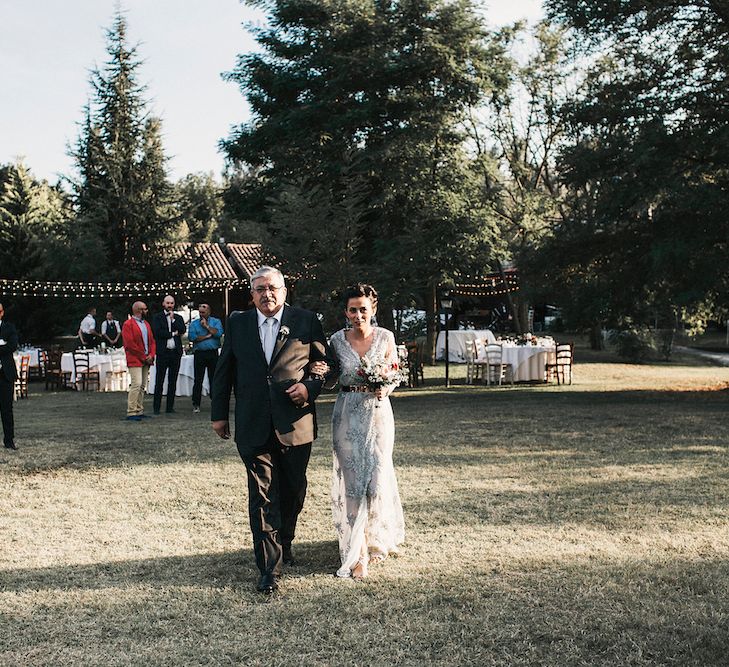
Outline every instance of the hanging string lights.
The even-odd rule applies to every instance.
[[[151,295],[184,292],[186,293],[228,289],[244,285],[244,281],[237,279],[204,279],[192,281],[160,282],[89,282],[70,281],[63,282],[32,280],[0,279],[0,294],[5,296],[24,297],[124,297],[131,298],[143,295]]]

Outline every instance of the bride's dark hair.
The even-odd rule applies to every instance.
[[[343,294],[343,300],[345,308],[346,308],[348,301],[353,298],[366,297],[370,299],[374,308],[378,302],[378,296],[376,290],[371,285],[360,283],[357,284],[347,287]]]

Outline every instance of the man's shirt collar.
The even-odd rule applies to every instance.
[[[264,322],[269,316],[264,315],[260,310],[256,309],[258,326],[260,328]],[[281,319],[285,306],[285,304],[282,308],[277,311],[278,312],[270,317],[276,320],[280,326]]]

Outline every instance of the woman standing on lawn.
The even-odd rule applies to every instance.
[[[374,389],[370,388],[361,371],[363,363],[386,363],[392,366],[398,362],[394,336],[390,331],[373,325],[372,320],[377,308],[377,292],[369,285],[358,284],[345,290],[345,314],[352,328],[336,332],[329,341],[338,361],[339,380],[341,387],[333,411],[332,422],[334,459],[333,464],[332,504],[334,523],[338,534],[341,562],[337,576],[359,579],[367,577],[368,563],[379,562],[398,551],[397,547],[404,541],[404,520],[392,458],[394,442],[394,417],[388,396],[394,388],[394,384]]]

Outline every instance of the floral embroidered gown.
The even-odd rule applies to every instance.
[[[398,551],[397,547],[404,541],[404,520],[392,458],[394,442],[394,419],[389,397],[379,402],[371,392],[340,392],[337,397],[332,416],[333,446],[332,508],[335,527],[338,534],[341,564],[336,576],[349,577],[361,558],[364,543],[367,547],[369,557],[383,557]],[[342,386],[364,385],[364,380],[357,375],[360,359],[345,337],[343,329],[331,336],[330,344],[338,359],[340,376],[339,381]],[[372,345],[366,356],[371,358],[386,357],[396,361],[394,335],[388,330],[375,326]]]

